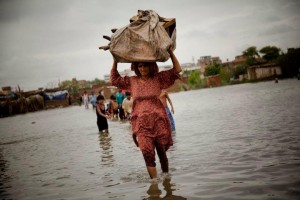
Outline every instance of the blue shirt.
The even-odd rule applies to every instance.
[[[95,95],[94,94],[91,98],[91,103],[93,106],[97,106],[97,96]]]
[[[116,100],[118,104],[118,105],[122,105],[124,98],[125,98],[123,94],[119,92],[117,92],[116,95]]]

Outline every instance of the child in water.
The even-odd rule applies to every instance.
[[[173,134],[176,131],[175,126],[175,124],[172,114],[174,114],[174,109],[172,101],[169,96],[167,91],[166,90],[162,90],[162,91],[159,97],[162,103],[166,109],[166,111],[170,120]],[[171,111],[168,106],[167,101],[168,101],[171,107]]]
[[[98,95],[97,100],[96,114],[97,116],[97,125],[100,133],[104,132],[108,132],[108,124],[107,119],[108,117],[109,116],[105,115],[105,107],[104,103],[105,99],[103,95]]]

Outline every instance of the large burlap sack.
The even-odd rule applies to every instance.
[[[144,10],[146,11],[139,10],[137,20],[124,27],[117,30],[111,37],[111,41],[109,49],[114,58],[118,62],[128,63],[135,62],[154,62],[152,61],[164,62],[169,59],[169,54],[167,50],[172,46],[175,50],[176,42],[176,32],[175,28],[172,32],[171,38],[163,26],[164,22],[164,18],[160,17],[158,14],[151,10]]]

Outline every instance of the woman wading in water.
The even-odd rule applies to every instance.
[[[155,149],[156,149],[161,165],[162,173],[169,173],[169,167],[166,152],[173,143],[172,138],[172,132],[170,122],[164,106],[159,98],[162,90],[167,88],[174,84],[174,81],[180,77],[181,67],[171,48],[168,51],[173,64],[173,68],[169,70],[158,72],[158,67],[156,62],[146,62],[132,63],[132,66],[135,72],[136,76],[127,77],[129,76],[121,77],[117,69],[117,62],[114,60],[111,72],[111,83],[115,86],[131,92],[133,99],[133,104],[131,120],[133,135],[132,135],[135,143],[140,149],[144,158],[150,178],[153,179],[157,177],[157,173],[155,159]]]

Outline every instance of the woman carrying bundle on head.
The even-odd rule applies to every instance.
[[[169,53],[173,64],[173,68],[169,70],[158,72],[158,67],[156,62],[142,62],[132,63],[132,68],[134,69],[136,76],[127,77],[129,76],[121,77],[117,69],[117,62],[114,60],[111,72],[111,83],[116,87],[131,91],[131,93],[133,100],[133,104],[131,116],[132,134],[135,143],[140,149],[143,155],[150,178],[153,179],[157,177],[155,158],[155,149],[158,155],[163,173],[169,173],[169,166],[166,152],[173,143],[172,138],[172,132],[170,122],[164,106],[159,98],[162,90],[167,88],[174,84],[175,80],[179,78],[179,73],[181,72],[181,68],[172,48],[169,48],[168,53]]]

